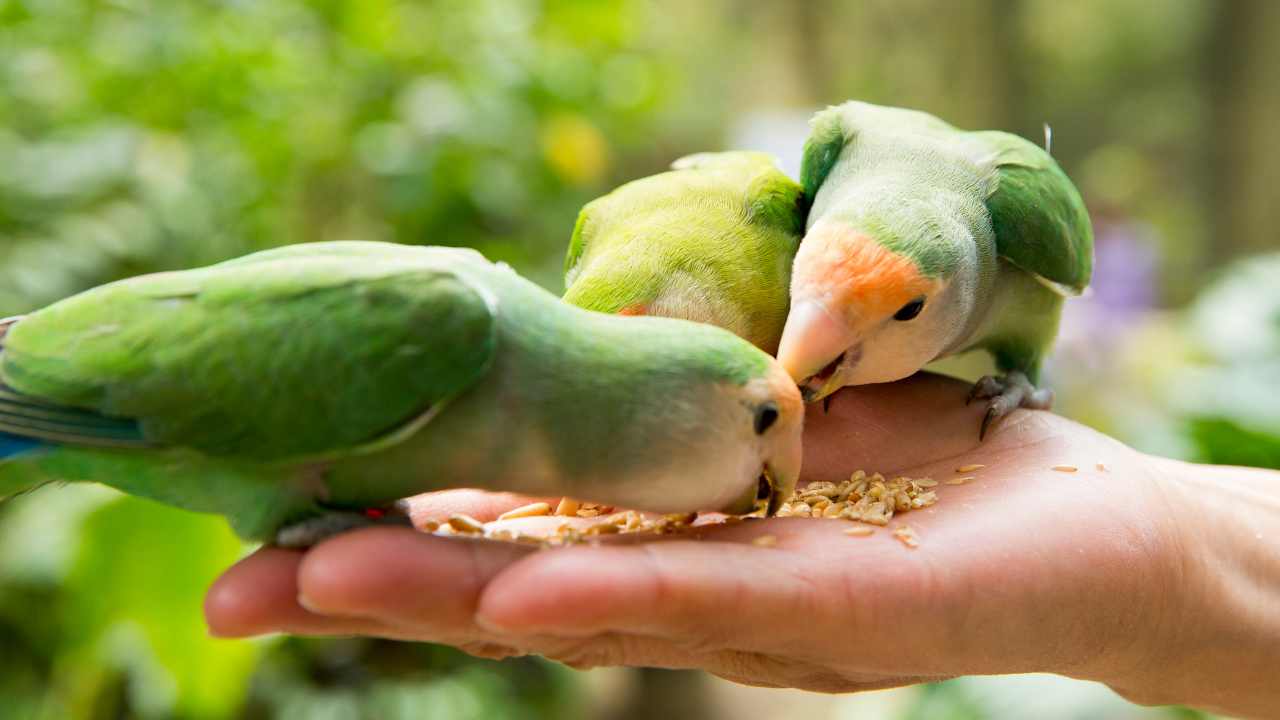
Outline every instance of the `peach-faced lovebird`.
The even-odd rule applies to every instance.
[[[290,245],[200,269],[143,276],[101,286],[5,323],[0,361],[0,498],[49,481],[93,481],[186,509],[224,514],[243,537],[297,546],[380,517],[399,498],[444,487],[473,487],[576,498],[659,512],[748,511],[758,502],[791,493],[798,472],[803,407],[795,384],[772,358],[724,329],[664,318],[623,318],[580,310],[471,250],[354,242]]]
[[[787,314],[791,266],[803,229],[804,211],[801,187],[778,169],[768,155],[751,151],[693,154],[674,163],[672,171],[630,182],[585,206],[578,217],[566,259],[566,301],[591,310],[628,315],[659,315],[708,323],[726,328],[770,353],[775,352]]]
[[[804,150],[801,181],[812,206],[792,275],[792,303],[777,357],[813,401],[843,386],[891,381],[908,376],[935,359],[976,348],[990,352],[1001,375],[977,382],[970,397],[990,400],[980,433],[984,435],[991,422],[1018,407],[1047,408],[1053,394],[1034,387],[1041,364],[1055,336],[1064,297],[1079,294],[1089,283],[1092,266],[1092,232],[1087,212],[1075,187],[1046,151],[1022,138],[999,131],[963,132],[923,112],[851,102],[817,114]]]

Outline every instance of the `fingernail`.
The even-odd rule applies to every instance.
[[[473,619],[475,625],[486,632],[497,634],[511,634],[511,629],[500,624],[483,614],[476,614]]]
[[[319,608],[302,593],[299,593],[296,598],[298,605],[309,612],[317,614],[324,614],[324,611]]]

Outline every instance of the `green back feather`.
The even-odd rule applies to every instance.
[[[966,132],[919,111],[850,102],[815,115],[802,162],[802,179],[813,198],[829,184],[832,188],[810,215],[810,222],[831,213],[877,238],[890,248],[913,257],[927,275],[938,275],[952,269],[974,241],[981,243],[988,232],[994,237],[994,253],[1064,293],[1079,293],[1088,283],[1092,269],[1092,230],[1080,194],[1055,161],[1037,145],[1008,133],[990,131]]]
[[[775,347],[786,317],[791,262],[798,247],[806,212],[801,187],[777,169],[769,155],[751,152],[700,153],[677,161],[673,171],[630,182],[585,206],[577,219],[566,258],[566,302],[609,314],[634,306],[647,307],[661,297],[667,300],[660,311],[675,306],[689,311],[675,316],[723,325],[767,350]]]
[[[150,443],[194,448],[210,454],[273,460],[328,453],[369,443],[468,388],[486,371],[496,347],[492,312],[487,297],[439,261],[396,262],[323,253],[324,246],[300,246],[313,252],[305,257],[297,250],[192,271],[145,276],[97,288],[29,315],[10,329],[0,360],[0,377],[20,393],[111,417],[136,419]]]
[[[812,117],[810,123],[811,131],[804,144],[800,174],[800,180],[805,198],[810,205],[819,189],[838,160],[845,146],[853,137],[846,133],[839,108],[830,107]]]

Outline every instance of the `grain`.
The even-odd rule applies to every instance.
[[[1076,466],[1068,465],[1055,465],[1050,468],[1055,471],[1067,473],[1074,473],[1078,471],[1078,469]]]
[[[582,504],[571,498],[565,497],[560,500],[553,513],[558,516],[575,516]]]
[[[985,468],[987,465],[979,464],[967,464],[956,468],[955,472],[962,474],[969,473]]]
[[[508,511],[498,516],[497,520],[506,520],[519,518],[543,516],[551,514],[552,510],[548,503],[542,502],[537,502],[518,507]]]
[[[636,533],[660,535],[681,533],[693,529],[699,518],[698,513],[682,513],[659,516],[647,515],[631,510],[615,512],[613,507],[564,497],[553,508],[547,503],[532,503],[509,511],[498,517],[500,521],[534,517],[555,516],[566,518],[549,535],[531,535],[505,528],[485,525],[466,515],[452,515],[445,524],[425,523],[424,529],[443,535],[460,534],[485,536],[491,539],[547,547],[569,545],[585,541],[598,542],[603,536]],[[821,481],[805,486],[781,503],[776,516],[783,517],[845,520],[860,524],[843,531],[852,538],[874,534],[874,526],[888,526],[897,515],[932,506],[938,502],[938,481],[928,477],[914,478],[903,476],[886,477],[880,473],[868,474],[860,469],[841,482]],[[893,528],[893,535],[910,547],[918,547],[918,538],[910,527],[900,524]],[[738,516],[712,516],[710,523],[729,525],[759,518]],[[757,546],[774,547],[778,543],[775,535],[762,535],[751,542]],[[960,485],[976,478],[969,476],[942,481],[948,485]],[[590,524],[582,523],[581,519],[593,520]],[[570,523],[567,518],[579,518]]]
[[[783,503],[777,512],[777,517],[810,517],[812,513],[812,508],[808,503],[798,501]]]
[[[1098,462],[1096,465],[1097,470],[1104,472],[1108,472],[1108,468],[1103,462]]]
[[[482,534],[484,531],[484,524],[472,517],[462,514],[456,514],[450,516],[447,521],[448,526],[457,532],[468,534]]]
[[[896,525],[892,532],[895,538],[908,548],[915,549],[919,547],[919,539],[914,530],[911,526],[904,524]]]

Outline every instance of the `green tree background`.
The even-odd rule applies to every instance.
[[[0,315],[20,313],[97,284],[139,273],[195,266],[279,244],[341,238],[474,246],[558,291],[561,254],[579,206],[622,181],[659,171],[683,153],[749,144],[796,156],[806,115],[849,97],[928,110],[963,126],[1004,128],[1038,139],[1051,122],[1054,154],[1082,187],[1100,227],[1117,229],[1116,245],[1150,258],[1147,274],[1116,260],[1110,287],[1145,289],[1124,328],[1095,328],[1087,313],[1063,351],[1088,357],[1089,379],[1058,371],[1065,412],[1146,448],[1190,458],[1280,466],[1280,414],[1256,398],[1280,396],[1280,300],[1277,259],[1234,260],[1280,248],[1280,146],[1272,137],[1280,109],[1280,4],[1264,0],[1077,0],[883,0],[774,3],[746,0],[438,0],[0,0]],[[1136,717],[1144,713],[1087,684],[964,680],[863,700],[749,700],[694,674],[661,672],[587,677],[536,659],[485,663],[439,647],[366,640],[213,641],[204,630],[199,604],[206,584],[245,551],[220,520],[185,514],[93,487],[43,490],[0,506],[0,716],[20,718],[516,718],[701,716],[769,717],[830,717],[856,706],[869,718],[1021,718],[1031,693],[1055,698],[1056,717]]]

